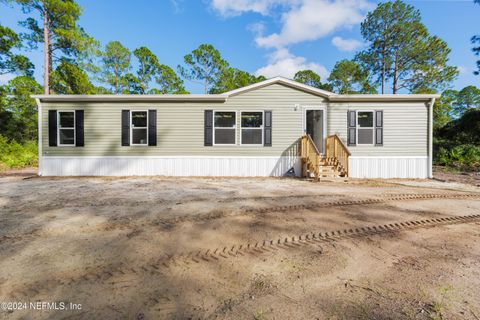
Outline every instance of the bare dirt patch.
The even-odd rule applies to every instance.
[[[475,186],[480,187],[480,171],[463,171],[465,172],[448,170],[447,168],[438,166],[434,168],[434,177],[440,181],[445,182],[463,184]]]
[[[35,310],[0,311],[5,318],[62,319],[122,318],[145,319],[415,319],[479,319],[480,313],[480,218],[459,219],[480,214],[480,190],[471,187],[461,188],[446,183],[422,181],[352,181],[348,183],[314,183],[295,179],[147,178],[26,178],[16,175],[0,177],[0,301],[28,301],[71,302],[83,305],[81,311]]]

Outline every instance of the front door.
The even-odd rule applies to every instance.
[[[306,127],[305,129],[306,133],[310,135],[312,139],[320,153],[324,153],[324,114],[323,110],[306,110]]]

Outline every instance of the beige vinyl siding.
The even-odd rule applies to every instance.
[[[275,84],[229,98],[226,103],[177,103],[173,102],[153,103],[43,103],[43,155],[50,156],[137,156],[141,155],[150,156],[278,156],[297,152],[292,147],[302,134],[302,109],[295,110],[295,105],[318,105],[324,102],[323,98],[278,84]],[[48,109],[65,110],[80,109],[85,109],[84,135],[85,139],[85,147],[48,147]],[[157,110],[157,146],[153,147],[137,146],[121,147],[121,110],[147,110],[153,108]],[[230,110],[237,111],[237,145],[204,147],[204,113],[205,109],[218,110]],[[240,145],[240,111],[252,110],[272,110],[272,147]]]
[[[347,110],[383,110],[383,146],[360,145],[348,147],[353,156],[428,156],[428,111],[427,106],[423,103],[383,103],[351,103],[345,104],[331,103],[328,110],[327,130],[328,135],[335,134],[339,135],[346,145],[347,139]]]
[[[303,107],[327,107],[327,134],[338,134],[346,143],[347,127],[347,110],[384,110],[384,143],[383,147],[367,146],[348,147],[353,156],[427,156],[427,127],[428,123],[427,108],[424,103],[333,103],[327,104],[323,98],[318,96],[279,84],[274,84],[231,97],[225,102],[181,102],[129,103],[120,102],[96,103],[43,103],[42,126],[43,155],[48,156],[221,156],[233,157],[252,156],[262,157],[288,155],[296,155],[296,144],[303,131]],[[48,147],[48,113],[50,109],[62,110],[85,109],[84,131],[85,147]],[[136,110],[157,109],[157,146],[121,146],[121,109]],[[237,112],[237,145],[204,147],[204,113],[207,109],[223,111],[231,110]],[[272,147],[240,145],[240,111],[258,111],[260,110],[272,110]],[[300,106],[295,110],[296,105]]]

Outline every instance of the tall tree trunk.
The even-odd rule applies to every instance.
[[[50,36],[49,23],[49,19],[47,9],[48,8],[44,7],[44,13],[43,11],[44,19],[44,93],[48,95],[50,92],[50,80],[51,60]]]
[[[397,94],[398,80],[398,55],[396,55],[395,58],[394,66],[393,83],[393,94]]]
[[[386,59],[385,54],[386,56],[385,49],[385,45],[384,43],[382,50],[382,69],[381,78],[382,85],[381,83],[382,90],[382,94],[386,93],[385,92],[385,82],[386,64]]]

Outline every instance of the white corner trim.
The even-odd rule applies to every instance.
[[[428,163],[428,178],[433,178],[433,109],[435,101],[435,98],[432,98],[431,101],[428,106],[428,158],[429,156]]]
[[[38,175],[42,177],[42,150],[43,146],[42,139],[42,106],[41,102],[39,98],[35,98],[35,101],[38,108]]]

